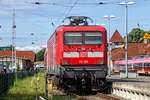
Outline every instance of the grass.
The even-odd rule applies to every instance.
[[[15,81],[14,86],[10,88],[7,94],[3,94],[0,98],[0,100],[35,100],[36,94],[37,96],[41,96],[45,97],[45,82],[44,73],[39,73],[32,77],[28,77],[23,80],[19,80]],[[39,75],[39,87],[37,90],[38,85],[38,81],[37,78]]]
[[[41,96],[45,98],[46,98],[45,91],[45,82],[44,73],[40,73],[38,74],[34,74],[36,75],[32,77],[28,77],[22,80],[19,80],[15,81],[14,86],[11,87],[7,93],[0,95],[0,100],[35,100],[36,94],[38,98],[37,100],[39,100],[39,96]],[[77,100],[72,98],[71,97],[67,96],[66,96],[54,95],[52,99],[48,99],[51,100]],[[37,78],[39,77],[39,83],[37,79]],[[38,85],[39,87],[37,90]],[[39,84],[39,85],[37,84],[38,82]]]

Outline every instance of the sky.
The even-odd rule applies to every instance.
[[[92,24],[100,25],[105,24],[104,26],[108,31],[108,20],[103,18],[106,15],[113,15],[117,17],[110,20],[110,33],[111,37],[112,35],[116,29],[117,29],[124,38],[125,34],[125,6],[121,5],[117,5],[121,2],[125,0],[0,0],[0,38],[2,38],[2,41],[0,42],[0,46],[8,46],[12,44],[12,17],[14,9],[15,9],[15,20],[16,30],[15,28],[16,36],[16,46],[17,50],[32,50],[37,51],[41,49],[47,45],[47,41],[54,31],[58,26],[63,24],[62,21],[66,16],[87,16],[93,19],[95,21]],[[144,30],[150,30],[150,15],[149,11],[150,7],[150,0],[126,0],[126,2],[132,1],[136,2],[136,4],[128,6],[128,32],[130,32],[133,28],[137,28],[139,27]],[[99,2],[103,2],[105,4],[96,4]],[[34,2],[40,2],[40,4],[34,4]],[[54,24],[54,26],[52,26],[52,21]],[[34,44],[31,43],[34,42]]]

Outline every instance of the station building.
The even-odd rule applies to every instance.
[[[32,51],[16,51],[16,66],[19,67],[19,70],[30,70],[33,66],[35,59],[35,53]],[[0,65],[3,65],[9,67],[11,70],[12,62],[12,51],[0,51]]]

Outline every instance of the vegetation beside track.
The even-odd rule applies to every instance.
[[[37,96],[37,100],[39,100],[39,96],[41,96],[45,98],[46,98],[45,91],[45,79],[44,74],[42,71],[41,73],[35,74],[35,75],[31,77],[27,77],[23,79],[17,79],[14,83],[14,84],[7,92],[2,94],[1,96],[0,94],[0,100],[35,100],[36,95]],[[52,99],[48,99],[51,100],[77,100],[75,99],[71,99],[71,97],[69,96],[62,96],[55,94],[57,95],[54,95]],[[39,77],[39,83],[37,79],[37,78]]]
[[[34,74],[36,75],[32,77],[28,77],[22,80],[19,80],[19,79],[15,81],[14,86],[13,86],[9,89],[7,93],[5,93],[0,96],[0,100],[2,99],[3,100],[35,100],[36,95],[39,96],[45,96],[45,84],[44,73],[37,73],[39,74]],[[39,83],[37,79],[38,78],[39,75]]]

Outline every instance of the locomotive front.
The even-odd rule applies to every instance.
[[[60,85],[64,88],[70,89],[72,91],[81,90],[88,90],[86,91],[93,90],[98,90],[103,88],[105,83],[105,78],[107,74],[107,40],[106,31],[104,27],[96,26],[97,25],[91,26],[87,24],[86,18],[82,17],[69,17],[71,21],[70,25],[62,26],[58,28],[58,32],[57,34],[61,43],[59,44],[61,45],[60,49],[61,55],[60,60],[61,65],[60,70]],[[83,21],[82,25],[79,24]]]

